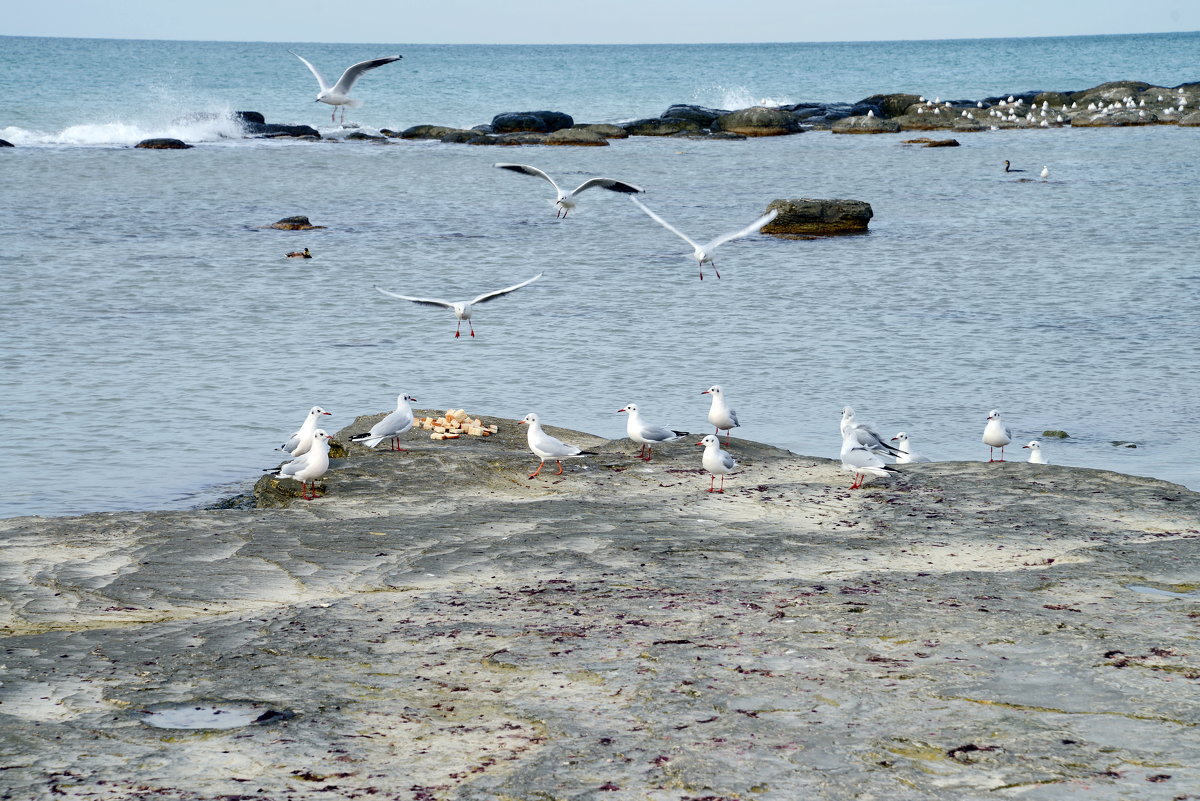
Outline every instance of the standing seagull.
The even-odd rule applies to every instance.
[[[638,457],[649,463],[651,459],[653,444],[671,442],[686,437],[688,433],[650,424],[641,419],[637,405],[631,403],[617,412],[628,412],[627,433],[632,441],[642,444]]]
[[[608,178],[594,178],[586,181],[570,192],[564,192],[548,174],[537,168],[526,165],[511,163],[494,163],[494,167],[508,170],[544,179],[555,189],[557,195],[555,203],[557,208],[556,217],[565,218],[570,210],[576,207],[575,197],[587,189],[597,187],[620,193],[631,194],[644,192],[644,190],[634,185]]]
[[[1023,446],[1024,449],[1030,449],[1029,463],[1042,464],[1049,464],[1048,460],[1044,456],[1041,451],[1041,446],[1039,441],[1034,440]]]
[[[871,424],[857,421],[854,409],[850,407],[843,407],[842,412],[842,419],[840,425],[840,430],[844,439],[848,437],[852,438],[855,443],[866,448],[874,453],[896,457],[901,453],[900,449],[893,446],[884,441],[879,433]]]
[[[723,484],[725,475],[729,473],[736,467],[737,463],[730,454],[721,449],[718,437],[714,435],[706,435],[701,441],[696,443],[697,446],[704,446],[705,450],[702,459],[703,466],[710,474],[710,487],[707,491],[711,493],[723,493]],[[721,475],[721,484],[719,489],[714,489],[713,485],[717,475]]]
[[[981,440],[989,446],[989,462],[997,461],[1004,462],[1004,447],[1012,441],[1012,431],[1001,422],[999,410],[992,409],[989,413],[986,426]],[[996,447],[1001,448],[1000,460],[993,459],[993,452]]]
[[[723,395],[723,391],[720,385],[714,385],[700,394],[710,394],[712,398],[708,418],[709,423],[715,426],[717,436],[722,429],[727,432],[727,445],[731,434],[731,429],[740,425],[735,411],[729,408]]]
[[[476,335],[470,322],[472,312],[471,308],[474,304],[481,303],[500,297],[523,287],[539,279],[545,273],[540,273],[534,277],[516,285],[499,290],[483,294],[469,301],[448,301],[436,299],[410,297],[391,292],[375,286],[379,292],[392,297],[420,304],[447,308],[452,310],[458,320],[458,324],[456,328],[455,339],[460,337],[461,320],[468,320],[471,338]]]
[[[407,452],[400,447],[400,436],[412,428],[414,421],[414,416],[409,402],[417,400],[413,397],[403,393],[398,396],[396,409],[377,423],[367,432],[354,435],[350,437],[350,441],[359,442],[370,448],[374,448],[385,439],[390,439],[390,450]]]
[[[884,463],[881,457],[864,445],[859,444],[852,431],[844,432],[840,455],[843,469],[854,473],[855,477],[850,489],[860,489],[867,474],[886,477],[897,472],[894,468]]]
[[[892,438],[892,441],[896,441],[900,443],[898,447],[900,452],[895,459],[898,464],[917,463],[927,463],[932,461],[929,458],[911,451],[908,434],[901,432]]]
[[[1040,179],[1046,180],[1049,178],[1050,172],[1047,165],[1044,165],[1039,175]]]
[[[357,108],[362,105],[362,101],[350,98],[348,94],[360,76],[365,72],[401,59],[400,55],[378,58],[357,63],[347,68],[336,83],[331,86],[310,62],[295,52],[288,50],[305,64],[316,78],[321,90],[313,102],[322,102],[335,107],[341,106],[343,124],[345,107]],[[331,112],[331,122],[333,122],[336,112],[336,107]]]
[[[595,455],[595,452],[584,451],[577,447],[563,442],[543,431],[537,414],[529,413],[518,425],[524,424],[529,426],[527,433],[528,448],[540,459],[539,467],[528,478],[534,478],[540,473],[546,459],[554,459],[558,465],[557,475],[561,475],[563,471],[561,459],[579,457],[586,455]]]
[[[326,473],[329,465],[329,441],[332,437],[322,429],[316,429],[311,436],[311,445],[305,454],[281,466],[274,474],[284,478],[291,478],[302,483],[301,499],[310,500],[316,498],[315,481]],[[311,494],[308,492],[311,483]]]
[[[295,457],[299,456],[307,452],[312,443],[312,435],[317,427],[317,422],[320,416],[332,414],[315,405],[310,410],[300,429],[294,433],[290,437],[280,448]]]
[[[778,210],[772,210],[748,226],[734,233],[723,235],[703,245],[698,244],[648,208],[634,197],[629,198],[643,211],[655,221],[682,239],[694,248],[693,256],[697,259],[700,272],[700,279],[703,280],[703,265],[708,262],[719,280],[719,272],[715,266],[712,255],[716,248],[725,243],[757,232],[763,227],[774,219],[778,214]]]

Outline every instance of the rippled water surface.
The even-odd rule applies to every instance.
[[[10,476],[0,515],[190,506],[236,490],[277,459],[273,450],[316,403],[334,412],[332,429],[390,406],[400,390],[416,395],[420,406],[518,417],[536,410],[547,423],[623,436],[622,405],[637,401],[650,421],[703,432],[707,386],[721,382],[744,423],[738,434],[808,454],[837,456],[839,409],[849,403],[889,433],[909,431],[916,449],[939,460],[986,457],[980,436],[989,408],[1000,408],[1022,444],[1050,427],[1073,436],[1044,444],[1051,462],[1158,476],[1200,488],[1195,458],[1200,233],[1195,224],[1200,130],[1175,128],[990,132],[959,135],[962,148],[910,149],[893,136],[845,137],[821,133],[739,143],[635,138],[604,148],[488,148],[433,144],[281,143],[218,139],[181,153],[132,150],[98,128],[119,123],[138,138],[159,133],[157,119],[191,108],[259,108],[272,120],[328,125],[327,107],[311,103],[311,76],[287,53],[224,86],[219,76],[276,46],[209,43],[109,43],[127,49],[148,78],[134,87],[122,122],[108,97],[87,108],[105,72],[81,88],[52,83],[50,104],[15,103],[0,134],[21,146],[0,153],[9,198],[0,230],[4,387],[4,460]],[[720,64],[696,71],[696,48],[673,48],[655,75],[592,102],[570,79],[586,83],[644,48],[535,48],[539,79],[517,87],[487,75],[488,48],[407,48],[393,87],[382,68],[360,83],[363,126],[481,122],[500,110],[551,106],[591,119],[649,116],[676,100],[720,104],[731,85],[756,100],[854,99],[878,90],[909,89],[961,96],[1134,77],[1174,84],[1194,78],[1131,37],[1097,37],[1082,52],[1109,41],[1113,66],[1102,75],[1063,65],[1036,83],[1028,48],[1058,40],[1010,40],[1012,72],[985,79],[989,43],[954,45],[973,67],[951,70],[909,52],[939,43],[905,43],[915,80],[848,75],[829,54],[871,56],[870,45],[822,45],[827,92],[738,70],[742,60],[776,58],[790,46],[730,47],[723,74],[737,76],[715,90]],[[868,235],[803,242],[756,236],[721,248],[721,280],[699,280],[685,246],[618,195],[592,191],[568,220],[556,220],[544,183],[490,167],[498,159],[535,163],[570,184],[600,174],[645,186],[645,203],[700,239],[742,226],[778,197],[847,197],[870,201],[876,214]],[[477,339],[454,341],[452,314],[385,298],[371,287],[458,300],[542,273],[543,280],[476,312]],[[101,47],[64,40],[0,39],[0,64],[43,57],[29,43],[60,49]],[[310,45],[299,52],[329,67],[379,53],[360,46]],[[421,116],[397,116],[406,86],[446,85],[441,101],[423,87]],[[1050,164],[1052,180],[1020,183],[999,171],[1003,158],[1034,170]],[[327,230],[285,233],[261,227],[291,214],[306,214]],[[149,82],[179,82],[156,106]],[[308,246],[316,258],[285,261],[283,252]]]

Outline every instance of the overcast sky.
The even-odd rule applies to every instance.
[[[1043,36],[1190,31],[1200,30],[1200,0],[849,0],[817,2],[810,0],[460,0],[408,3],[397,0],[202,0],[193,3],[156,0],[22,0],[7,7],[0,33],[11,35],[245,41],[407,43],[654,43],[851,41]]]

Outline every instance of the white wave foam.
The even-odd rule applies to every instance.
[[[750,88],[743,86],[735,86],[729,87],[715,84],[697,91],[694,95],[694,101],[701,105],[725,109],[734,110],[752,107],[779,107],[795,102],[787,98],[776,98],[759,96],[751,92]]]
[[[133,122],[118,121],[82,123],[69,126],[57,132],[36,131],[12,126],[0,130],[0,137],[19,146],[53,145],[66,146],[97,146],[132,145],[146,139],[165,137],[179,139],[189,143],[210,142],[243,137],[242,127],[226,112],[203,112],[169,122],[159,123],[145,121]]]

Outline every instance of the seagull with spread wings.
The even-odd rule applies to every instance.
[[[474,304],[483,303],[508,294],[528,285],[539,279],[545,273],[540,273],[532,278],[510,287],[482,294],[472,300],[464,301],[450,301],[428,298],[422,298],[407,296],[388,291],[376,286],[376,290],[386,295],[419,304],[447,308],[453,311],[459,322],[456,328],[455,339],[460,337],[461,321],[468,320],[471,338],[476,335],[471,324],[472,308]]]
[[[345,107],[357,108],[362,105],[362,101],[348,97],[348,94],[362,74],[368,71],[401,59],[400,55],[372,59],[354,64],[344,71],[336,84],[330,85],[312,63],[293,51],[289,51],[305,64],[316,78],[321,90],[313,102],[322,102],[335,107],[331,112],[331,122],[334,121],[337,106],[342,106],[342,122],[344,122]]]
[[[757,232],[774,219],[778,215],[778,211],[773,209],[750,225],[736,232],[720,236],[704,245],[698,244],[673,226],[634,197],[629,198],[645,213],[665,228],[678,236],[694,248],[693,256],[697,259],[700,271],[700,279],[703,280],[703,265],[708,262],[719,280],[720,275],[715,266],[712,255],[714,250],[721,245],[732,240],[744,237]]]
[[[608,178],[591,178],[569,192],[564,192],[548,174],[541,170],[532,166],[512,163],[495,163],[494,167],[544,179],[555,189],[557,196],[555,203],[557,210],[556,217],[565,218],[570,210],[576,207],[576,196],[586,190],[595,187],[626,194],[640,193],[645,190],[631,184]]]

